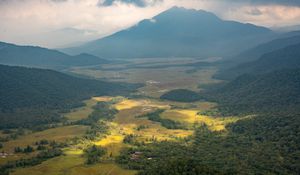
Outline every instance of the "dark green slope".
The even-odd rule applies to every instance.
[[[126,94],[134,90],[138,86],[122,83],[112,83],[108,82],[77,78],[54,71],[31,68],[15,67],[0,65],[0,127],[12,127],[22,125],[32,125],[37,122],[46,122],[56,115],[51,115],[55,112],[67,111],[71,108],[81,105],[81,101],[95,95],[115,95]]]
[[[224,21],[212,13],[201,10],[194,10],[175,7],[161,13],[149,20],[144,20],[129,29],[123,30],[112,35],[98,40],[93,41],[79,47],[66,49],[62,50],[68,53],[75,53],[84,52],[107,58],[123,58],[166,57],[211,56],[218,56],[226,54],[231,54],[237,50],[245,47],[248,48],[252,45],[254,46],[260,40],[272,33],[269,29],[249,24],[244,24],[232,21]]]
[[[230,82],[224,86],[215,90],[208,92],[210,98],[220,104],[220,108],[225,112],[236,114],[247,113],[290,113],[294,114],[300,112],[300,69],[289,69],[285,70],[281,70],[268,73],[267,74],[253,75],[248,74],[240,76],[234,80]]]
[[[266,43],[262,44],[259,45],[251,49],[245,51],[230,59],[230,61],[237,63],[242,63],[254,61],[258,59],[263,55],[270,52],[287,47],[293,45],[300,43],[300,35],[295,35],[297,36],[291,36],[289,37],[276,39]]]
[[[54,50],[39,47],[27,46],[21,46],[0,42],[0,64],[23,66],[43,68],[60,69],[66,68],[72,66],[84,66],[100,64],[106,63],[109,61],[87,54],[80,54],[76,56],[70,56],[61,52]]]
[[[300,68],[300,42],[297,44],[293,45],[267,53],[260,57],[258,60],[246,63],[240,64],[234,67],[227,70],[224,70],[218,73],[216,77],[223,79],[232,79],[240,75],[245,74],[256,74],[267,73],[275,70],[286,69],[291,69]]]
[[[185,89],[174,89],[176,90],[172,90],[164,94],[159,98],[172,101],[187,102],[193,102],[199,100],[200,98],[199,94],[193,91]]]

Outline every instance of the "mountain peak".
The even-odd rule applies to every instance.
[[[211,14],[215,15],[213,13],[206,11],[202,9],[198,9],[188,8],[178,6],[174,6],[170,8],[163,12],[182,12],[197,13],[202,13]]]
[[[91,53],[97,56],[111,58],[155,57],[163,57],[200,56],[204,57],[214,55],[220,55],[224,56],[234,54],[237,48],[249,47],[249,42],[252,37],[256,37],[269,32],[267,29],[257,26],[251,26],[237,22],[229,21],[225,21],[218,17],[214,14],[203,10],[187,9],[182,7],[174,6],[150,19],[144,20],[133,26],[125,30],[120,31],[112,35],[86,44],[78,48],[65,49],[64,51],[71,53],[86,52]],[[242,40],[244,44],[246,45],[240,44]]]
[[[188,10],[186,8],[177,6],[174,6],[170,8],[166,11],[179,10]]]
[[[169,10],[164,11],[153,18],[156,19],[161,19],[168,18],[166,19],[171,20],[178,19],[176,20],[183,19],[181,20],[193,19],[197,18],[198,19],[202,19],[216,20],[220,20],[216,15],[210,12],[203,10],[189,9],[182,7],[174,6],[168,9]]]

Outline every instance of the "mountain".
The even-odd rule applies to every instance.
[[[107,37],[90,42],[79,47],[63,49],[65,53],[76,54],[84,52],[107,58],[133,58],[156,57],[185,57],[190,56],[197,57],[216,56],[232,54],[243,48],[248,48],[262,41],[267,36],[272,34],[272,31],[266,28],[232,21],[224,21],[212,13],[201,10],[194,10],[176,7],[170,9],[159,14],[151,19],[147,19],[140,22],[134,26],[128,29],[120,31]]]
[[[217,76],[216,77],[224,79],[232,79],[240,75],[248,73],[249,74],[258,74],[270,72],[275,70],[286,69],[291,69],[300,68],[300,40],[298,44],[293,45],[267,53],[262,56],[257,60],[250,62],[240,64],[230,69],[219,72]],[[299,38],[295,38],[295,41],[296,40],[300,39],[300,37]]]
[[[238,77],[224,86],[214,90],[209,91],[208,96],[214,101],[218,102],[222,110],[231,114],[248,113],[278,113],[276,114],[285,113],[295,114],[300,112],[300,67],[297,69],[288,69],[273,71],[268,73],[256,75],[245,74]]]
[[[21,46],[0,42],[0,64],[23,66],[43,68],[61,69],[72,66],[83,66],[99,64],[107,63],[108,61],[89,54],[80,54],[75,56],[71,56],[64,53],[58,51],[39,47],[27,46]]]
[[[46,123],[52,120],[56,121],[61,118],[56,112],[66,111],[81,104],[81,101],[92,96],[105,95],[117,95],[126,94],[136,89],[138,86],[134,84],[116,83],[77,78],[65,74],[50,70],[32,68],[16,67],[0,65],[0,128],[5,127],[14,127],[32,125],[39,123]]]

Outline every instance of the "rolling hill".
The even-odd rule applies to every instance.
[[[136,89],[140,85],[121,83],[115,83],[86,79],[76,78],[65,74],[50,70],[37,69],[33,68],[15,67],[0,65],[0,128],[5,127],[12,127],[32,125],[39,123],[47,123],[52,120],[57,121],[60,117],[57,112],[67,111],[72,108],[83,104],[81,100],[89,98],[92,96],[105,95],[115,95],[126,94]]]
[[[0,64],[20,66],[24,66],[42,68],[47,68],[59,70],[72,66],[82,66],[95,65],[99,64],[108,63],[108,61],[89,54],[81,54],[74,56],[70,56],[61,52],[54,50],[39,47],[27,46],[21,46],[0,42]]]
[[[236,63],[242,63],[254,61],[260,58],[263,54],[267,53],[280,49],[284,48],[288,46],[293,45],[300,43],[300,35],[295,35],[297,36],[293,36],[276,39],[266,43],[262,44],[259,45],[251,49],[246,50],[230,59],[230,61],[232,61]]]
[[[257,60],[250,62],[240,64],[232,68],[219,72],[217,76],[216,77],[224,79],[232,79],[240,75],[245,74],[258,74],[267,73],[275,70],[286,69],[291,69],[300,68],[300,41],[299,39],[299,44],[291,45],[281,49],[279,49],[263,55]]]
[[[63,49],[65,53],[76,54],[83,52],[90,53],[101,57],[110,58],[133,58],[156,57],[187,57],[191,56],[195,57],[218,56],[230,55],[239,50],[244,48],[248,48],[255,45],[268,36],[272,34],[272,31],[263,27],[231,21],[224,21],[212,13],[201,10],[192,10],[176,7],[170,9],[159,14],[151,19],[147,19],[140,22],[134,26],[125,30],[120,31],[107,37],[90,42],[79,47]]]

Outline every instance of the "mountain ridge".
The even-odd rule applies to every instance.
[[[3,64],[15,66],[23,66],[41,68],[46,68],[60,70],[72,66],[82,66],[108,63],[109,61],[89,54],[83,53],[78,54],[80,55],[71,56],[61,52],[57,50],[50,49],[37,46],[22,46],[10,43],[0,42],[0,64]]]
[[[239,64],[233,67],[226,70],[221,70],[216,76],[217,78],[226,79],[233,79],[238,76],[244,74],[259,74],[266,73],[277,70],[286,69],[293,69],[300,68],[300,42],[299,40],[298,44],[290,45],[286,47],[275,50],[274,51],[263,54],[259,59],[249,62]],[[299,39],[300,41],[300,37],[299,35]]]
[[[68,48],[61,50],[65,52],[74,54],[80,52],[84,52],[107,58],[128,58],[161,57],[172,57],[191,56],[200,57],[225,54],[230,54],[235,50],[241,47],[245,47],[245,41],[247,41],[247,45],[255,44],[254,37],[271,34],[272,30],[263,27],[231,21],[226,21],[221,19],[212,13],[201,10],[197,10],[174,7],[155,16],[151,19],[146,19],[129,28],[115,33],[111,35],[85,44],[80,47]]]

